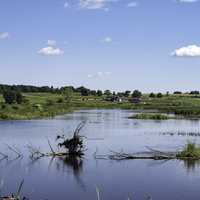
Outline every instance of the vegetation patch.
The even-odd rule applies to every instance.
[[[200,147],[198,146],[194,143],[188,143],[181,152],[177,153],[177,158],[184,159],[200,159]]]
[[[136,119],[151,120],[165,120],[172,119],[174,118],[163,114],[153,113],[140,113],[142,114],[137,114],[130,117],[128,118],[132,119]]]

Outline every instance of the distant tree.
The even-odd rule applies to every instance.
[[[77,88],[76,91],[78,92],[83,96],[89,96],[90,94],[90,90],[82,86],[82,87]]]
[[[110,90],[105,90],[104,95],[109,96],[112,94]]]
[[[166,94],[166,96],[169,96],[169,91],[167,91]]]
[[[124,96],[127,97],[129,97],[131,93],[131,91],[128,91],[128,90],[124,92]]]
[[[158,93],[157,96],[157,98],[162,98],[163,96],[163,94],[162,93]]]
[[[101,90],[97,90],[97,96],[99,96],[99,97],[103,95],[103,92]]]
[[[66,87],[63,91],[62,93],[64,97],[64,98],[68,104],[69,103],[72,101],[73,95],[73,90],[70,88]]]
[[[12,104],[16,102],[16,92],[15,91],[7,90],[8,91],[4,91],[3,96],[4,99],[6,104]]]
[[[123,97],[124,95],[124,93],[122,92],[118,92],[117,95],[119,97]]]
[[[180,91],[176,91],[172,94],[182,94],[182,92]]]
[[[191,91],[190,94],[193,95],[199,95],[200,93],[199,91]]]
[[[153,93],[150,93],[149,96],[151,98],[155,98],[157,96]]]
[[[91,90],[90,93],[91,95],[96,96],[97,94],[96,90]]]
[[[135,98],[139,98],[143,95],[142,94],[139,90],[134,90],[132,94],[132,97]]]
[[[18,104],[22,104],[24,102],[24,98],[22,94],[20,92],[16,92],[16,103]]]

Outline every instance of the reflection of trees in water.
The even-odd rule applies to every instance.
[[[190,159],[186,159],[188,160],[183,160],[184,164],[184,166],[187,170],[189,172],[193,172],[196,170],[194,169],[200,168],[200,160]]]
[[[59,171],[66,172],[65,169],[71,169],[70,172],[72,172],[77,182],[80,186],[82,188],[85,190],[85,185],[81,177],[83,170],[83,161],[81,157],[77,156],[68,156],[64,157],[58,157],[56,161],[56,169]]]
[[[63,166],[67,166],[72,169],[74,174],[76,175],[80,175],[83,169],[83,162],[81,158],[77,156],[68,156],[64,157],[60,157],[59,160],[63,162],[62,163],[65,165]]]

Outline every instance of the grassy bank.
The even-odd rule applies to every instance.
[[[74,110],[99,108],[100,109],[112,109],[116,108],[123,109],[129,109],[136,110],[134,109],[147,110],[156,110],[159,112],[177,114],[175,115],[191,118],[200,118],[200,96],[184,95],[174,95],[164,96],[161,98],[151,98],[147,95],[142,95],[141,102],[137,103],[121,102],[121,103],[105,101],[104,96],[100,97],[96,96],[90,96],[84,97],[77,93],[75,93],[69,104],[61,94],[44,93],[24,93],[25,99],[26,97],[26,102],[21,104],[5,104],[3,99],[0,94],[0,119],[34,119],[39,118],[52,117],[59,114],[63,114]],[[135,117],[141,119],[164,119],[165,117],[159,114],[151,116],[150,115],[143,114]]]

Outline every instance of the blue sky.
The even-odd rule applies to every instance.
[[[71,85],[78,86],[82,85],[94,89],[128,90],[139,89],[145,92],[155,91],[194,90],[200,90],[200,25],[199,21],[200,17],[200,1],[195,0],[84,0],[2,0],[0,2],[0,82],[10,84],[52,85],[56,86]]]

